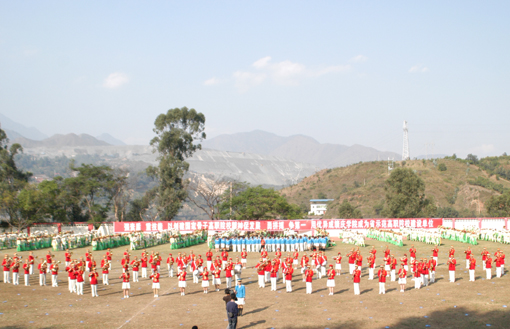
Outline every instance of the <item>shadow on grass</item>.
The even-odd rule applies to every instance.
[[[467,328],[480,328],[484,327],[497,328],[509,328],[510,316],[510,312],[505,310],[485,312],[478,311],[471,308],[449,306],[446,310],[436,311],[424,316],[412,316],[401,319],[396,322],[388,321],[388,323],[381,323],[380,328],[403,328],[407,329],[422,328],[440,328],[444,329]],[[334,322],[325,326],[305,326],[301,327],[294,324],[283,328],[288,329],[292,328],[311,329],[326,327],[332,329],[344,328],[355,329],[361,329],[368,326],[372,327],[373,323],[362,321],[351,321],[343,323],[339,322]]]
[[[269,308],[271,306],[265,306],[267,307],[263,307],[256,309],[252,310],[246,313],[243,313],[243,317],[245,315],[256,313],[258,313],[265,310]]]
[[[241,327],[237,327],[238,329],[242,329],[247,328],[254,327],[258,325],[262,324],[266,322],[266,320],[258,320],[260,321],[253,322],[253,321],[248,324]],[[238,318],[238,322],[239,324],[239,320]]]

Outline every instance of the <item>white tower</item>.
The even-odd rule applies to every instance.
[[[403,147],[402,160],[410,160],[409,146],[408,129],[407,121],[404,121],[403,126]]]

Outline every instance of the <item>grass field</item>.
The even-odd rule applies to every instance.
[[[378,280],[368,281],[368,270],[363,267],[360,296],[354,296],[352,279],[347,272],[347,261],[344,256],[342,276],[336,278],[335,296],[328,296],[325,279],[313,281],[313,295],[305,295],[305,287],[300,275],[295,275],[293,282],[294,293],[286,294],[284,285],[279,280],[277,292],[271,292],[268,284],[265,289],[257,289],[257,276],[254,269],[246,269],[242,274],[247,290],[246,304],[244,314],[239,320],[239,328],[455,328],[510,328],[510,316],[510,277],[507,273],[500,279],[484,280],[485,274],[479,266],[476,272],[476,282],[468,282],[469,276],[465,269],[464,252],[468,245],[444,240],[440,251],[435,283],[416,291],[410,278],[405,293],[399,293],[397,282],[386,282],[386,295],[378,295]],[[25,287],[21,276],[19,286],[0,283],[0,326],[4,328],[145,328],[191,328],[194,324],[201,328],[226,328],[226,315],[222,291],[203,294],[200,284],[193,284],[188,274],[187,296],[180,296],[176,278],[168,278],[165,263],[159,298],[154,299],[149,280],[141,278],[139,283],[131,283],[132,298],[122,299],[120,276],[121,270],[118,258],[125,248],[118,248],[114,253],[114,267],[110,277],[110,286],[98,286],[100,298],[91,298],[90,288],[86,282],[83,297],[68,292],[66,272],[59,274],[59,288],[52,288],[50,276],[47,281],[51,286],[39,287],[37,274],[31,277],[31,287]],[[448,272],[445,263],[450,244],[455,247],[458,262],[456,283],[448,283]],[[510,255],[510,246],[483,242],[473,248],[478,265],[481,261],[480,252],[484,246],[492,253],[499,247]],[[361,249],[365,261],[372,244],[378,249],[377,265],[381,265],[384,243],[368,239],[367,247]],[[345,255],[352,246],[340,243],[326,252],[330,260],[339,251]],[[432,246],[415,242],[419,257],[431,255]],[[401,248],[390,245],[393,254],[398,258],[411,247],[409,243]],[[181,250],[189,253],[192,248],[196,254],[206,254],[206,245]],[[248,266],[254,266],[259,256],[253,253],[248,255]],[[151,248],[168,255],[169,244]],[[84,255],[85,249],[74,250],[74,255]],[[56,259],[64,261],[63,252],[57,252]],[[46,250],[34,252],[36,256],[46,255]],[[103,252],[95,252],[95,258],[102,257]],[[142,252],[131,252],[139,256]]]

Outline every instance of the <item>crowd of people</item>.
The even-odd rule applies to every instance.
[[[371,227],[367,231],[366,236],[373,239],[387,243],[389,243],[402,247],[403,245],[403,237],[402,233],[391,230],[384,229],[380,229]]]
[[[353,244],[360,247],[364,247],[365,245],[365,235],[356,231],[348,230],[340,230],[339,237],[342,242],[342,243],[349,244]]]
[[[402,234],[408,241],[417,241],[429,244],[437,245],[441,245],[441,235],[439,232],[431,230],[412,228],[404,228],[400,230]]]
[[[242,283],[242,272],[247,269],[247,260],[250,254],[242,247],[239,255],[232,256],[227,248],[227,243],[223,249],[221,239],[218,250],[209,249],[204,256],[195,254],[191,249],[190,254],[179,252],[175,257],[171,253],[164,257],[157,252],[142,250],[140,257],[132,255],[127,247],[120,257],[122,287],[124,299],[130,298],[131,283],[136,284],[142,279],[151,280],[154,297],[159,297],[160,281],[164,271],[166,276],[177,280],[181,296],[185,296],[188,284],[200,284],[204,294],[208,294],[210,290],[218,291],[222,288],[232,289]],[[59,287],[58,275],[65,270],[69,292],[83,295],[85,282],[89,284],[92,297],[98,297],[97,284],[109,285],[109,275],[112,269],[114,253],[109,249],[97,259],[88,248],[83,256],[74,255],[68,248],[64,254],[65,264],[60,264],[49,249],[44,257],[36,259],[31,251],[25,259],[15,253],[11,256],[6,254],[2,262],[4,283],[20,284],[20,273],[23,273],[24,285],[30,286],[30,276],[38,272],[40,285],[45,287],[47,274],[51,275],[51,287]],[[284,252],[278,247],[273,251],[269,251],[264,244],[260,249],[257,263],[253,266],[258,276],[258,289],[265,289],[267,283],[271,291],[277,291],[280,277],[287,293],[293,293],[293,279],[299,275],[306,285],[305,294],[313,293],[313,283],[324,282],[330,295],[334,295],[336,280],[342,273],[342,265],[343,255],[339,252],[331,258],[327,256],[326,251],[311,245],[312,250],[301,250],[299,246]],[[361,273],[364,265],[368,270],[368,280],[379,280],[379,294],[386,294],[385,285],[387,280],[398,282],[402,294],[409,279],[414,280],[415,290],[435,282],[435,274],[438,264],[439,248],[434,245],[430,255],[418,257],[417,249],[412,245],[407,253],[399,257],[395,256],[387,245],[382,252],[382,256],[377,256],[378,250],[372,246],[365,261],[358,246],[345,255],[349,274],[353,279],[355,296],[360,294]],[[492,268],[496,269],[496,277],[500,277],[504,274],[505,254],[499,248],[492,254],[484,248],[480,259],[488,281],[493,278]],[[453,246],[449,249],[447,262],[450,282],[455,282],[455,274],[459,265],[455,256],[456,251]],[[469,247],[464,252],[466,269],[469,270],[470,281],[474,281],[477,259]],[[245,299],[239,297],[239,306],[244,305]],[[166,272],[163,268],[166,256]],[[244,297],[246,292],[243,288]]]
[[[237,235],[228,237],[216,235],[212,237],[210,245],[211,249],[214,248],[217,252],[226,249],[227,251],[240,252],[244,250],[247,252],[255,252],[257,253],[264,249],[269,252],[275,252],[279,250],[282,252],[288,252],[301,251],[316,249],[325,250],[331,242],[327,235],[318,235],[314,236],[300,235],[291,235],[287,236],[269,235],[265,236],[259,235],[250,235],[246,236],[242,235]]]
[[[439,226],[438,228],[442,239],[444,239],[466,243],[474,245],[477,245],[478,233],[476,229],[456,229],[447,227]]]

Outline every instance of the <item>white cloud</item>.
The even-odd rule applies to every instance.
[[[359,63],[364,62],[368,60],[368,57],[360,54],[361,55],[358,55],[350,59],[352,60],[349,61],[353,62],[355,62]]]
[[[129,82],[129,78],[126,74],[119,72],[114,72],[116,73],[112,73],[106,78],[105,79],[103,83],[103,87],[111,89],[114,89],[119,87]]]
[[[216,78],[212,77],[214,78],[211,78],[203,82],[205,83],[202,83],[206,86],[210,86],[215,85],[220,83],[220,80]]]
[[[287,60],[279,62],[271,62],[272,59],[269,55],[254,62],[252,65],[257,71],[238,71],[234,72],[233,77],[236,83],[236,87],[241,91],[246,91],[250,88],[258,85],[262,83],[266,80],[270,80],[277,84],[284,85],[296,85],[302,80],[307,78],[316,77],[332,73],[344,72],[350,69],[350,65],[341,65],[313,68],[308,68],[303,64]]]
[[[431,70],[427,67],[422,65],[423,64],[417,64],[419,65],[412,66],[409,70],[408,72],[411,73],[425,73],[430,71]]]

